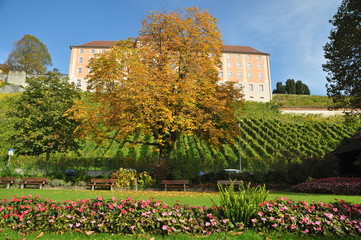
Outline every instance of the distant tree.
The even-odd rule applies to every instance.
[[[310,95],[310,91],[307,85],[303,83],[299,80],[295,83],[294,79],[289,79],[286,81],[286,85],[283,85],[282,82],[277,82],[276,85],[276,89],[272,91],[274,92],[272,93],[279,94],[295,94]]]
[[[14,104],[14,108],[7,114],[13,118],[15,134],[13,135],[12,140],[17,153],[25,155],[39,155],[46,152],[47,163],[51,153],[64,151],[77,147],[73,133],[77,125],[75,121],[68,118],[64,115],[69,108],[73,106],[75,99],[79,94],[73,83],[69,83],[67,78],[63,78],[61,74],[57,72],[48,72],[43,76],[32,78],[28,78],[26,81],[28,85],[20,97]]]
[[[35,37],[31,35],[25,35],[24,37],[14,44],[14,47],[12,51],[9,55],[6,64],[9,65],[11,70],[16,71],[25,71],[26,74],[44,74],[47,70],[47,66],[52,66],[52,60],[47,48],[45,44],[43,44],[40,40]]]
[[[301,82],[303,81],[298,80],[296,83],[296,94],[305,95],[310,95],[310,91],[307,85],[303,83]]]
[[[328,74],[326,78],[328,82],[327,86],[327,95],[333,99],[335,109],[342,108],[353,109],[355,113],[361,116],[361,53],[361,5],[359,0],[343,0],[337,12],[329,22],[335,27],[330,31],[329,41],[324,47],[326,62],[323,66],[323,68]]]
[[[223,44],[221,34],[216,24],[216,19],[206,11],[202,11],[197,8],[188,8],[183,11],[167,12],[163,13],[153,12],[144,19],[140,35],[135,44],[132,39],[120,42],[109,51],[92,60],[90,64],[92,72],[89,76],[89,82],[91,90],[95,91],[93,100],[99,104],[88,104],[80,101],[73,109],[74,118],[81,122],[80,128],[85,135],[91,134],[97,137],[115,136],[120,142],[126,142],[153,145],[159,152],[158,164],[169,163],[170,155],[177,141],[182,134],[196,135],[216,146],[227,141],[233,141],[239,130],[237,125],[236,106],[242,96],[232,83],[218,85],[221,49]],[[132,141],[134,134],[152,135],[151,142]]]
[[[285,86],[281,83],[283,82],[277,82],[276,84],[276,88],[277,89],[273,90],[273,93],[283,94],[287,93],[286,90]]]
[[[294,79],[287,79],[286,84],[285,82],[285,87],[287,94],[296,94],[296,85]]]

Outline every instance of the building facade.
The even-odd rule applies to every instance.
[[[271,80],[269,58],[269,54],[261,52],[253,48],[245,46],[224,45],[222,52],[222,67],[220,70],[220,82],[224,82],[229,81],[236,82],[236,86],[243,91],[245,100],[264,102],[269,102],[272,98]],[[69,70],[68,75],[70,80],[80,87],[82,90],[86,90],[87,86],[86,81],[86,77],[89,73],[89,69],[87,67],[90,59],[96,54],[102,53],[108,50],[117,43],[115,41],[93,41],[85,44],[74,46],[70,46],[71,52]]]

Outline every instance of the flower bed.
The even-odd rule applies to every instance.
[[[271,201],[266,201],[260,204],[259,209],[249,222],[232,224],[230,220],[220,218],[214,206],[210,208],[180,204],[170,206],[161,201],[148,200],[118,199],[113,198],[105,200],[101,197],[85,200],[56,202],[29,195],[0,200],[0,228],[9,228],[24,233],[36,231],[51,232],[75,231],[89,234],[96,233],[120,233],[124,234],[143,233],[166,235],[176,233],[182,233],[196,235],[212,234],[217,232],[242,231],[249,229],[265,232],[280,231],[295,233],[325,235],[361,235],[361,206],[343,201],[327,204],[320,202],[310,204],[306,202],[296,202],[283,198]]]
[[[309,193],[335,194],[352,195],[361,195],[361,178],[338,178],[330,178],[316,179],[305,182],[292,186],[291,190],[296,192]]]
[[[252,224],[252,227],[260,231],[268,231],[272,230],[299,233],[325,235],[361,235],[361,209],[360,205],[340,201],[335,203],[325,204],[321,202],[309,204],[309,203],[300,201],[295,203],[291,200],[281,198],[273,201],[267,201],[261,204],[261,208],[256,217],[251,220]]]
[[[5,199],[0,202],[0,227],[9,227],[15,230],[23,232],[39,231],[56,232],[61,232],[65,229],[74,231],[108,233],[121,233],[126,234],[147,232],[161,235],[173,233],[210,234],[216,232],[226,231],[234,226],[227,220],[218,218],[212,214],[213,210],[198,206],[192,207],[187,205],[177,204],[173,206],[169,206],[160,201],[147,200],[117,199],[114,198],[107,200],[101,198],[75,201],[55,202],[42,199],[30,196],[16,197],[10,200]]]

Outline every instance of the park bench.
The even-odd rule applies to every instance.
[[[162,184],[164,187],[166,192],[168,187],[183,188],[185,192],[186,190],[186,188],[189,187],[189,180],[162,180]]]
[[[95,190],[96,187],[109,187],[110,190],[114,190],[114,186],[116,185],[117,181],[117,179],[91,179],[91,183],[86,185],[91,187],[91,190]]]
[[[217,185],[221,185],[223,187],[227,187],[231,185],[233,183],[234,188],[235,187],[239,187],[242,183],[242,181],[238,181],[226,180],[218,180],[217,183]]]
[[[16,179],[16,177],[0,177],[0,184],[6,184],[7,186],[7,188],[11,188],[11,186],[15,183]]]
[[[39,186],[39,189],[42,189],[44,185],[48,183],[49,181],[49,179],[47,178],[29,177],[25,177],[27,178],[22,178],[20,182],[19,183],[21,186],[21,188],[25,188],[28,185],[32,185]]]

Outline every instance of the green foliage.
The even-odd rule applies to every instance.
[[[78,91],[73,84],[70,84],[66,78],[63,78],[61,74],[56,72],[49,72],[44,76],[26,79],[28,84],[25,92],[21,94],[20,98],[14,103],[14,108],[9,111],[9,115],[14,123],[14,134],[12,137],[12,141],[18,153],[26,155],[39,155],[43,153],[49,154],[58,151],[65,151],[69,149],[75,149],[77,145],[74,138],[73,132],[77,124],[72,120],[66,117],[65,113],[73,104],[74,99],[78,96]]]
[[[25,35],[24,37],[14,44],[14,48],[10,54],[6,63],[13,71],[24,71],[28,74],[44,74],[48,68],[45,66],[51,66],[52,62],[51,57],[45,44],[43,44],[40,40],[35,37],[31,35]]]
[[[303,83],[299,79],[296,83],[294,80],[295,79],[289,79],[286,81],[286,85],[283,85],[282,82],[277,82],[275,91],[274,89],[273,92],[273,93],[280,94],[295,94],[306,95],[310,95],[310,91],[307,85]]]
[[[117,180],[117,186],[124,187],[135,187],[136,184],[139,188],[151,187],[155,185],[156,181],[148,172],[142,172],[138,173],[136,170],[132,169],[125,169],[121,168],[112,174],[112,178],[118,179]]]
[[[337,12],[329,22],[335,27],[330,31],[329,41],[324,47],[326,62],[323,66],[323,68],[328,74],[326,78],[328,82],[326,86],[328,96],[331,97],[334,103],[334,108],[351,109],[361,117],[361,70],[360,66],[361,58],[361,30],[360,26],[361,18],[361,3],[357,0],[343,0]]]
[[[259,204],[265,201],[269,193],[270,192],[266,191],[265,185],[261,186],[251,187],[251,183],[246,184],[242,182],[239,186],[238,192],[235,192],[233,182],[229,187],[225,187],[218,185],[219,190],[222,195],[218,206],[215,202],[218,215],[223,218],[229,219],[232,223],[237,224],[245,224],[249,222],[251,218],[255,216],[259,208]]]

